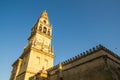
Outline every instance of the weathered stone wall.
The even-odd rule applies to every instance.
[[[10,80],[16,80],[16,78],[20,70],[21,65],[22,63],[22,59],[17,59],[19,60],[16,60],[12,66],[13,66],[13,71],[12,69]]]
[[[120,80],[120,61],[117,57],[112,54],[108,53],[107,52],[103,50],[100,50],[90,54],[84,55],[84,57],[80,56],[82,57],[77,58],[72,61],[73,60],[69,60],[64,63],[62,63],[63,66],[62,73],[58,67],[58,65],[53,68],[49,71],[50,76],[50,80]]]

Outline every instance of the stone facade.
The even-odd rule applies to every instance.
[[[34,75],[38,72],[42,70],[43,69],[47,69],[51,67],[53,67],[54,57],[54,53],[53,48],[51,44],[52,36],[52,26],[50,24],[47,12],[45,10],[41,15],[39,19],[38,19],[36,23],[33,27],[31,31],[31,34],[29,38],[28,39],[28,43],[26,47],[25,47],[21,56],[14,62],[12,66],[13,66],[13,69],[11,75],[10,80],[29,80],[30,77]]]
[[[49,21],[48,15],[46,11],[44,11],[41,15],[36,24],[34,25],[32,29],[31,34],[28,40],[28,44],[24,49],[23,53],[22,54],[13,64],[13,69],[11,75],[10,80],[120,80],[120,57],[108,49],[101,45],[96,46],[96,47],[89,50],[67,60],[58,64],[59,65],[53,66],[54,56],[54,52],[52,46],[51,48],[52,32],[52,28]]]
[[[62,67],[62,69],[59,68],[59,65],[56,66],[48,70],[49,78],[48,80],[120,80],[120,57],[115,54],[103,46],[101,45],[100,45],[95,48],[91,49],[90,50],[78,55],[79,56],[76,56],[67,60],[66,61],[61,63]]]

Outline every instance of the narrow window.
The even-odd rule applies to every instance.
[[[42,27],[40,25],[39,30],[42,31]]]
[[[44,27],[43,32],[44,33],[46,33],[47,29],[48,28]]]
[[[40,23],[39,30],[42,31],[42,25]]]
[[[48,30],[48,34],[50,37],[50,30]]]
[[[43,20],[44,24],[46,24],[46,20]]]

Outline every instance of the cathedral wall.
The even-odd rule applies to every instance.
[[[68,63],[63,63],[62,76],[63,79],[66,80],[79,80],[77,79],[82,80],[114,80],[112,79],[119,80],[120,78],[118,76],[119,76],[120,76],[119,73],[120,75],[120,71],[117,70],[120,69],[119,59],[114,56],[113,56],[110,54],[102,50],[96,52],[95,53],[87,54],[87,56],[85,56],[79,59],[77,59],[71,62],[69,60]],[[59,68],[52,68],[54,69],[50,71],[50,80],[58,80],[58,78],[60,78],[61,73],[59,72]],[[110,68],[110,70],[108,66],[112,66]],[[106,54],[107,56],[107,57],[105,56]],[[117,75],[118,75],[117,77],[116,75]],[[115,61],[112,61],[113,60]]]
[[[119,68],[120,68],[120,63],[115,60],[111,58],[108,58],[107,60],[107,64],[112,67]]]
[[[96,52],[95,53],[87,54],[88,55],[83,57],[85,58],[81,58],[74,61],[70,63],[69,62],[68,60],[68,64],[65,64],[64,69],[66,69],[70,67],[71,66],[77,65],[79,62],[79,64],[90,60],[98,57],[103,55],[107,55],[108,56],[112,59],[120,63],[120,60],[112,55],[102,50]]]
[[[74,66],[78,64],[83,63],[90,60],[100,56],[104,54],[101,54],[102,51],[98,51],[100,52],[96,52],[93,54],[89,54],[89,55],[84,57],[84,58],[79,59],[72,62],[71,63],[64,66],[64,69],[66,69],[70,67]]]
[[[104,69],[104,65],[105,66],[103,58],[98,58],[100,59],[97,59],[93,61],[83,64],[79,65],[80,66],[75,66],[73,67],[69,66],[69,68],[64,68],[66,66],[63,66],[63,68],[62,76],[64,79],[65,80],[79,80],[77,79],[84,80],[89,80],[87,79],[92,80],[99,80],[101,79],[97,79],[97,78],[100,73],[97,73],[101,71],[100,70]],[[58,80],[60,74],[57,70],[55,73],[56,74],[53,74],[50,78],[50,80]]]
[[[113,59],[108,58],[107,60],[108,68],[112,74],[112,78],[115,80],[120,80],[120,63],[118,63],[118,62],[113,60]]]
[[[119,55],[117,55],[113,53],[113,54],[109,51],[107,52],[103,50],[102,50],[101,54],[107,55],[107,56],[116,61],[119,63],[120,63],[120,57],[117,56]]]

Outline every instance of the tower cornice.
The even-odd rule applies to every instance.
[[[40,30],[36,30],[36,32],[32,34],[31,35],[28,39],[29,40],[38,33],[39,34],[43,36],[47,37],[47,38],[52,40],[52,36],[51,35],[43,34],[45,33],[38,31]]]

